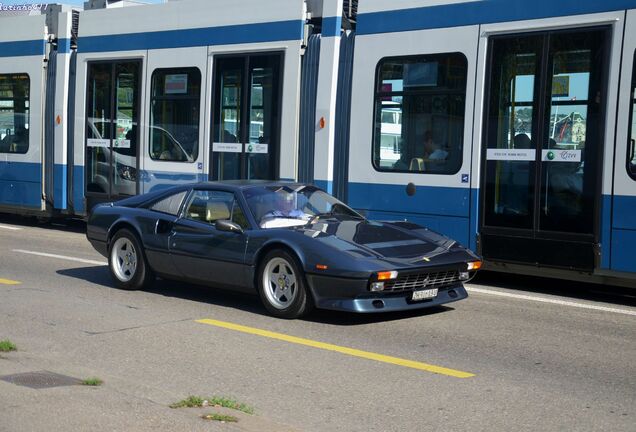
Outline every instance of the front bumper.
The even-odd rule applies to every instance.
[[[394,292],[372,292],[368,290],[368,279],[350,279],[308,274],[307,279],[317,308],[360,313],[371,313],[401,311],[420,309],[437,306],[461,300],[469,297],[462,283],[458,283],[439,289],[438,294],[435,298],[421,301],[411,301],[412,291]]]

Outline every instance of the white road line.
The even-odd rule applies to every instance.
[[[46,257],[59,259],[78,262],[82,263],[100,265],[106,265],[108,262],[102,261],[91,260],[61,255],[45,253],[25,250],[14,249],[13,252],[17,252],[20,253],[33,255]]]
[[[22,228],[18,227],[8,226],[4,225],[0,225],[0,229],[10,230],[15,231],[22,230]]]
[[[633,316],[636,316],[636,310],[630,310],[600,306],[563,300],[559,300],[536,296],[517,294],[510,293],[499,291],[483,289],[479,288],[467,287],[467,291],[470,293],[475,293],[498,296],[531,301],[553,304],[563,306],[601,311],[621,314]]]

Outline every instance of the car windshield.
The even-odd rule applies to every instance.
[[[305,225],[321,218],[349,218],[362,219],[363,217],[337,199],[315,187],[302,185],[278,186],[256,187],[250,188],[244,191],[244,195],[255,219],[261,228],[274,228]]]

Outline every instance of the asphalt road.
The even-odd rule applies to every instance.
[[[19,347],[17,352],[0,354],[0,431],[164,430],[343,431],[636,431],[636,291],[542,279],[487,274],[469,285],[470,299],[424,312],[359,316],[318,310],[305,320],[286,321],[268,317],[256,298],[159,279],[150,290],[131,292],[114,289],[104,260],[85,240],[82,223],[42,226],[30,221],[0,216],[0,340],[9,339]],[[255,408],[254,416],[241,416],[237,424],[208,423],[197,416],[206,410],[170,409],[168,405],[189,395],[228,395]],[[81,379],[94,375],[104,380],[102,387],[68,386],[36,390],[2,381],[2,376],[35,371],[49,371]],[[454,372],[472,375],[466,378],[453,377]],[[436,366],[450,374],[432,373]]]

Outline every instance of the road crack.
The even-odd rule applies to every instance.
[[[143,325],[122,328],[97,332],[90,331],[84,330],[82,332],[90,336],[109,334],[122,332],[152,327],[189,321],[193,321],[195,318],[186,318],[184,319],[165,321]]]

